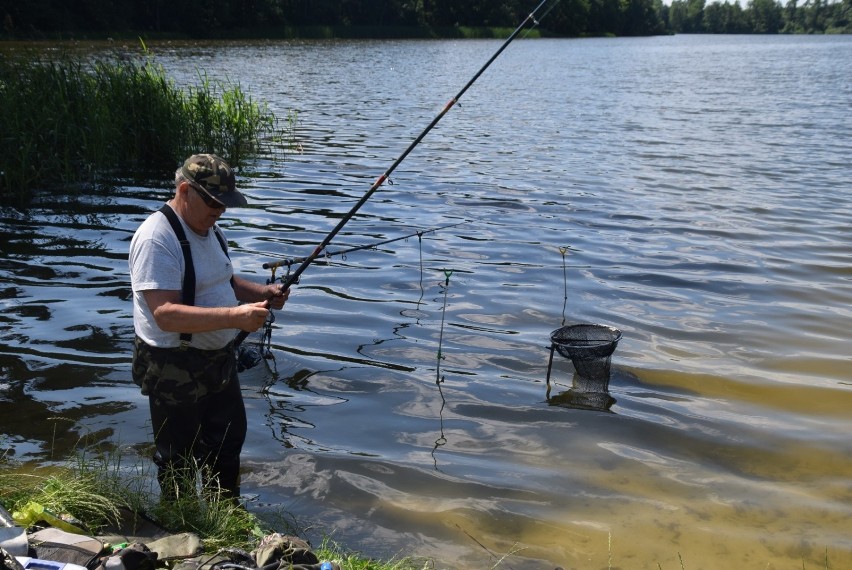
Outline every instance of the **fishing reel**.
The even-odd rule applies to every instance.
[[[238,372],[254,368],[264,360],[274,361],[274,355],[271,349],[272,328],[275,321],[274,312],[270,310],[261,329],[261,335],[258,343],[240,343],[236,348],[237,368]],[[282,289],[298,283],[299,279],[290,279],[290,264],[271,265],[271,276],[266,281],[266,285],[281,283]],[[277,268],[281,265],[287,265],[287,273],[276,277]]]
[[[262,326],[262,330],[260,340],[256,343],[242,343],[237,346],[236,350],[237,368],[238,372],[253,368],[259,364],[264,360],[270,360],[274,361],[274,356],[271,349],[271,344],[272,326],[275,320],[273,312],[269,310],[266,320]]]

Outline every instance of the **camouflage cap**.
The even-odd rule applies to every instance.
[[[205,190],[213,197],[229,207],[247,206],[247,200],[235,187],[235,175],[231,166],[219,156],[211,154],[197,154],[188,158],[181,168],[182,175]]]

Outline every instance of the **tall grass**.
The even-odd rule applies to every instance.
[[[148,517],[173,533],[192,531],[201,538],[206,553],[211,555],[227,549],[254,550],[264,535],[274,532],[297,536],[300,531],[294,519],[282,512],[260,518],[244,507],[222,497],[217,489],[199,489],[199,494],[166,501],[160,500],[155,476],[143,464],[126,465],[119,451],[83,450],[69,462],[40,466],[15,463],[0,455],[0,503],[10,512],[18,511],[30,503],[36,503],[55,515],[70,515],[73,523],[95,534],[106,528],[119,524],[124,510]],[[313,551],[322,560],[336,560],[343,570],[420,570],[434,567],[427,562],[406,558],[388,561],[373,560],[345,548],[327,537]],[[175,481],[176,485],[186,488],[185,481]]]
[[[133,177],[140,173],[169,173],[187,156],[196,152],[212,152],[222,156],[237,167],[248,155],[259,150],[264,139],[284,135],[278,128],[278,119],[266,107],[255,102],[238,84],[212,81],[200,72],[198,85],[180,89],[144,49],[142,56],[136,59],[118,56],[94,62],[64,55],[58,59],[18,60],[0,54],[0,107],[3,111],[0,121],[0,203],[26,205],[35,189],[61,188],[63,192],[81,184],[117,177]]]

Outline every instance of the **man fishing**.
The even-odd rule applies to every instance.
[[[233,500],[239,496],[239,458],[247,429],[246,414],[237,374],[234,341],[237,331],[253,332],[263,325],[271,309],[282,309],[290,291],[278,285],[261,285],[234,275],[226,242],[217,222],[227,207],[246,206],[247,200],[235,187],[234,171],[222,158],[211,154],[199,154],[189,157],[175,173],[175,196],[140,225],[131,241],[129,259],[134,308],[134,328],[133,379],[148,397],[155,445],[154,457],[163,498],[175,498],[195,491],[195,475],[200,470],[205,487]]]

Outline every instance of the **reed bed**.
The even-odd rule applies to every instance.
[[[56,190],[71,193],[74,188],[118,178],[134,178],[143,173],[162,175],[171,171],[187,156],[196,152],[212,152],[225,157],[234,167],[260,149],[264,140],[283,136],[277,118],[266,106],[256,103],[238,84],[212,81],[200,71],[198,85],[180,89],[144,49],[143,56],[135,59],[117,55],[106,60],[92,61],[66,56],[52,59],[22,60],[0,55],[0,107],[4,110],[0,125],[0,203],[22,206],[28,203],[36,190]]]

